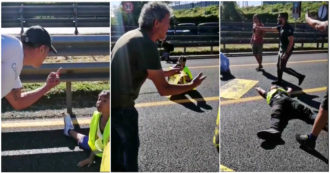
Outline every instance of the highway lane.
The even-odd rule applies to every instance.
[[[236,171],[298,171],[328,171],[329,146],[328,141],[328,132],[322,131],[318,138],[316,146],[316,152],[307,152],[301,149],[295,138],[295,133],[310,133],[312,126],[298,119],[290,120],[282,135],[283,143],[276,145],[266,143],[257,137],[257,132],[270,127],[270,108],[263,99],[251,99],[259,94],[252,88],[241,98],[246,100],[250,99],[252,101],[241,102],[237,101],[231,102],[227,99],[221,98],[221,122],[220,129],[221,143],[220,150],[221,164],[226,166]],[[328,54],[321,53],[319,54],[306,54],[294,55],[290,58],[288,66],[293,68],[293,69],[306,75],[305,80],[301,86],[297,86],[299,80],[284,73],[283,77],[285,86],[291,87],[295,90],[319,88],[317,91],[298,95],[296,98],[313,107],[318,108],[320,102],[325,94],[325,88],[320,87],[328,87]],[[272,80],[276,79],[276,56],[265,56],[264,61],[266,65],[264,65],[265,72],[256,72],[257,64],[254,57],[236,57],[230,58],[231,68],[232,73],[235,78],[257,80],[259,81],[257,85],[268,90]],[[221,81],[221,86],[225,85],[228,81]]]

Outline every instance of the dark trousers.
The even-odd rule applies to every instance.
[[[138,172],[138,154],[139,146],[138,123],[138,112],[133,106],[132,108],[118,109],[112,109],[111,116],[111,168],[112,172],[122,172],[126,171],[131,172]]]
[[[303,76],[303,75],[297,72],[291,68],[287,68],[286,66],[288,61],[292,54],[292,51],[284,57],[282,59],[281,57],[283,56],[284,52],[280,51],[279,51],[278,55],[277,68],[277,73],[278,81],[282,81],[283,72],[287,72],[286,73],[291,75],[297,77],[298,79]]]
[[[293,118],[297,118],[303,120],[308,123],[311,124],[314,122],[317,112],[313,111],[311,108],[304,104],[300,101],[295,99],[293,99],[287,96],[282,96],[279,98],[274,98],[273,97],[271,106],[272,110],[271,117],[271,128],[277,129],[277,130],[281,131],[285,128],[288,123],[288,119],[289,120]]]

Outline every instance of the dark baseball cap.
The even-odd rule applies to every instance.
[[[51,38],[48,32],[42,27],[38,25],[34,26],[32,26],[29,28],[22,34],[21,39],[22,42],[32,46],[36,46],[45,45],[49,47],[52,52],[57,53],[57,51],[53,45],[52,44]]]

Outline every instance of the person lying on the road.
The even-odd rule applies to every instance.
[[[17,110],[21,110],[27,108],[33,104],[41,98],[45,94],[60,83],[60,74],[61,68],[56,71],[58,72],[51,72],[47,77],[45,85],[39,88],[32,91],[26,92],[22,92],[22,84],[20,79],[20,75],[23,68],[23,66],[31,66],[35,68],[40,67],[50,51],[57,53],[57,51],[52,44],[51,38],[49,34],[43,27],[39,26],[30,26],[22,35],[20,40],[13,36],[7,35],[1,35],[1,69],[1,97],[4,98],[5,97],[12,107]]]
[[[105,90],[107,91],[102,91],[99,95],[96,103],[97,111],[94,112],[90,123],[89,135],[87,136],[75,131],[72,122],[70,115],[66,115],[64,118],[65,127],[64,128],[64,135],[74,138],[78,143],[79,147],[86,151],[90,152],[90,156],[86,159],[79,162],[77,166],[79,167],[83,167],[87,165],[90,166],[93,162],[95,155],[102,158],[103,151],[105,147],[109,141],[110,129],[109,117],[110,113],[110,90]]]
[[[298,134],[296,135],[296,139],[301,145],[306,147],[309,148],[314,149],[315,147],[316,140],[319,134],[322,130],[322,129],[326,127],[326,125],[328,122],[328,92],[324,97],[322,102],[319,108],[319,111],[315,120],[312,130],[310,134],[302,135]]]
[[[185,84],[191,82],[193,79],[193,77],[190,70],[186,64],[186,58],[182,57],[180,57],[177,64],[171,69],[181,69],[180,74],[175,74],[171,76],[169,76],[169,83],[176,84]],[[177,79],[177,82],[173,82],[171,81],[176,81]]]
[[[315,112],[310,108],[304,104],[300,101],[290,97],[292,91],[291,87],[286,90],[282,88],[275,85],[272,85],[269,91],[267,92],[260,87],[256,87],[257,92],[264,98],[266,99],[267,103],[271,106],[272,110],[271,117],[271,125],[269,129],[263,130],[258,132],[257,135],[259,138],[267,140],[275,140],[281,138],[281,134],[283,130],[288,123],[288,120],[292,118],[298,118],[303,120],[311,124],[313,123],[316,116],[316,112]]]
[[[320,31],[324,32],[328,31],[328,20],[326,21],[321,21],[313,19],[310,16],[309,18],[308,11],[305,15],[305,19],[307,24],[311,26],[313,28]]]

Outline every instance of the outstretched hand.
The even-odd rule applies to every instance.
[[[199,73],[193,80],[192,82],[194,86],[195,84],[195,87],[199,86],[206,78],[207,77],[202,74],[204,73]]]

